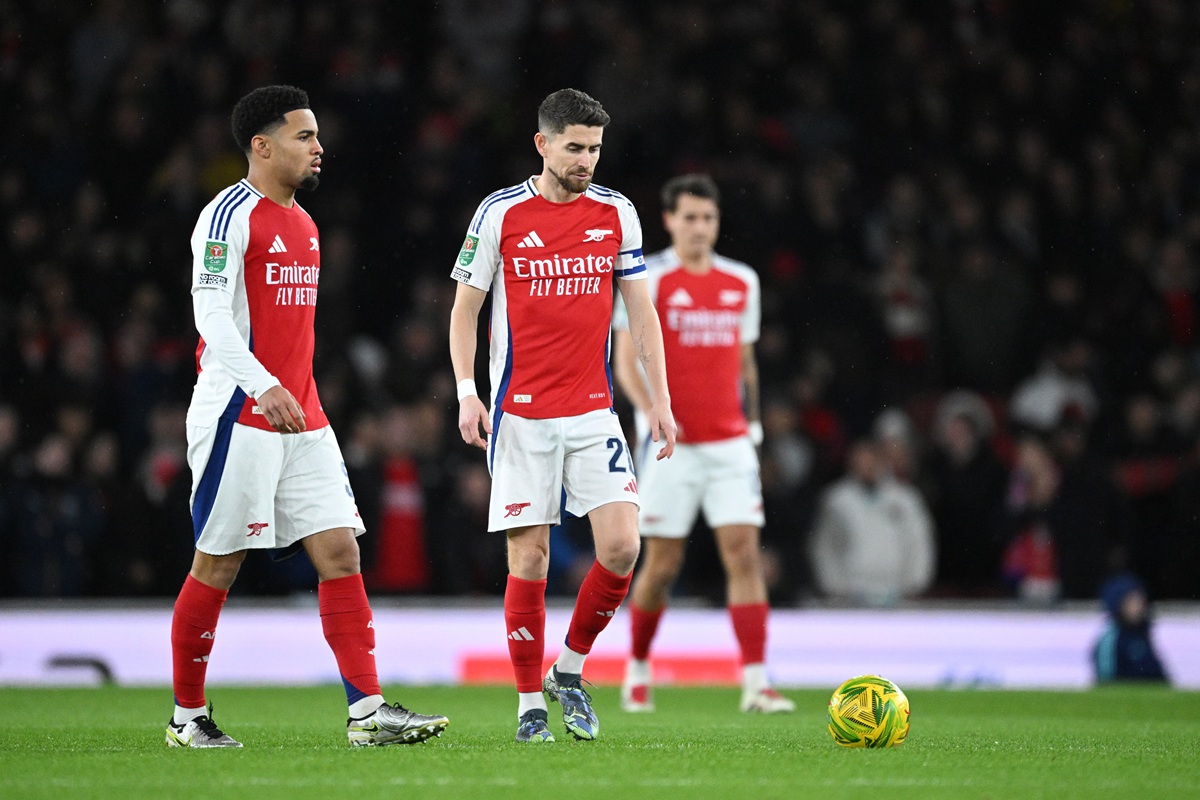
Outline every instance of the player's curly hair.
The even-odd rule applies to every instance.
[[[554,91],[544,99],[538,110],[538,129],[544,136],[551,137],[563,132],[567,126],[575,124],[603,128],[609,124],[611,118],[598,101],[582,91],[570,88]]]
[[[303,90],[289,85],[276,85],[257,88],[241,98],[234,107],[231,117],[232,132],[236,143],[244,152],[249,153],[253,136],[263,133],[268,133],[286,122],[283,115],[293,110],[310,108],[308,94]]]
[[[679,197],[684,194],[711,200],[719,206],[720,202],[720,194],[717,184],[708,174],[694,173],[673,177],[664,184],[661,193],[661,200],[664,211],[675,212],[678,205]]]

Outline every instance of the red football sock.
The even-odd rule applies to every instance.
[[[544,658],[545,600],[546,579],[531,581],[508,575],[504,602],[505,618],[508,634],[508,646],[518,692],[542,692],[542,666]]]
[[[665,606],[656,611],[648,611],[641,608],[635,603],[630,603],[631,627],[631,637],[632,641],[631,654],[635,660],[648,660],[652,642],[656,634]]]
[[[764,663],[769,606],[766,602],[749,604],[728,606],[734,632],[740,648],[742,665]]]
[[[580,588],[566,639],[566,646],[576,653],[588,654],[597,636],[608,624],[627,594],[632,578],[632,573],[621,577],[607,569],[595,560]]]
[[[378,679],[374,652],[375,636],[372,614],[364,587],[361,573],[320,582],[318,586],[319,609],[324,635],[335,656],[343,682],[349,705],[370,695],[382,695]]]
[[[185,580],[174,606],[171,631],[171,639],[173,662],[173,687],[176,705],[186,708],[200,708],[206,704],[204,689],[206,672],[219,615],[228,593],[198,581],[189,574]]]

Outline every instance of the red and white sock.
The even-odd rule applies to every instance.
[[[375,656],[375,633],[372,616],[361,573],[320,582],[318,586],[319,609],[324,636],[335,656],[345,689],[351,718],[360,718],[370,714],[384,702],[378,679]]]
[[[207,666],[214,642],[215,632],[220,613],[228,593],[198,581],[189,574],[185,580],[174,606],[171,631],[173,670],[173,686],[176,708],[173,721],[178,725],[205,714],[206,699],[204,689]]]
[[[665,606],[655,611],[648,611],[642,608],[635,603],[631,603],[629,607],[631,622],[631,658],[641,661],[648,660],[652,643],[657,631]]]
[[[733,629],[740,648],[744,690],[757,690],[767,687],[764,667],[769,607],[766,602],[728,606]]]
[[[542,693],[542,664],[544,659],[545,601],[546,579],[532,581],[509,575],[507,580],[504,607],[510,657],[518,692],[523,694]]]
[[[590,651],[599,633],[606,628],[628,592],[633,573],[621,576],[603,567],[598,561],[594,561],[581,585],[563,649],[558,661],[558,670],[565,673],[582,674],[583,659]]]

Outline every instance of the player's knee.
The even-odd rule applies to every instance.
[[[601,565],[610,571],[620,575],[626,575],[632,571],[637,561],[641,543],[637,537],[629,537],[613,542],[606,543],[603,547],[597,546],[597,559]]]

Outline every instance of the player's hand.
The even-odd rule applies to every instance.
[[[470,395],[463,398],[460,402],[458,425],[463,441],[470,445],[483,449],[487,449],[487,441],[481,431],[489,436],[492,432],[491,422],[486,408],[480,398],[475,395]]]
[[[273,429],[281,433],[298,433],[306,429],[305,415],[299,403],[289,391],[279,384],[263,393],[255,400],[264,417]]]
[[[672,457],[674,450],[678,431],[669,402],[657,402],[649,409],[648,418],[653,442],[663,442],[664,444],[656,456],[656,461]]]

